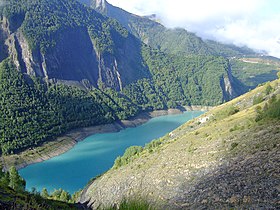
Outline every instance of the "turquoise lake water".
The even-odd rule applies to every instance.
[[[74,148],[63,154],[43,162],[31,165],[19,171],[21,176],[27,181],[27,189],[34,187],[38,190],[40,190],[45,187],[50,193],[55,189],[61,188],[70,192],[71,193],[83,188],[91,178],[103,173],[112,167],[117,156],[123,155],[125,149],[133,145],[138,145],[142,146],[154,139],[161,137],[183,124],[189,120],[202,114],[204,112],[198,111],[192,111],[177,115],[172,115],[157,117],[150,120],[146,123],[140,126],[133,128],[128,128],[116,133],[95,134],[78,143]]]

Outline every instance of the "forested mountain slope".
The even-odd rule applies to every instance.
[[[169,49],[159,48],[149,42],[163,40],[162,46],[166,44],[171,47],[161,36],[161,30],[169,31],[161,25],[146,18],[142,18],[129,14],[129,18],[135,17],[136,22],[140,19],[146,24],[156,24],[154,34],[147,43],[130,28],[124,27],[116,20],[103,15],[75,0],[8,0],[0,9],[0,92],[1,98],[0,105],[0,141],[2,154],[16,153],[39,145],[72,129],[82,127],[107,123],[132,117],[143,111],[180,107],[186,105],[217,105],[229,100],[247,91],[251,86],[255,86],[264,80],[256,80],[251,78],[251,70],[244,78],[240,72],[239,62],[234,69],[233,61],[207,50],[209,45],[195,35],[190,35],[182,29],[182,37],[176,31],[171,37],[175,36],[177,41],[183,39],[188,39],[187,51],[181,50],[176,55],[171,52],[179,46]],[[263,72],[269,76],[266,80],[274,78],[276,70],[275,63],[270,63]],[[93,7],[107,5],[106,1],[101,1]],[[235,75],[240,76],[242,83],[237,79]],[[253,84],[248,82],[248,78],[253,80]],[[82,3],[90,3],[89,0]],[[121,10],[124,14],[128,13]],[[152,28],[147,27],[148,31]]]
[[[162,109],[187,104],[218,104],[239,94],[233,87],[233,81],[225,59],[212,57],[174,58],[145,46],[135,37],[114,20],[109,19],[73,0],[68,1],[64,0],[37,0],[33,1],[8,1],[5,7],[1,8],[1,50],[0,85],[1,104],[0,117],[0,137],[2,154],[8,154],[39,145],[43,142],[74,128],[106,123],[121,119],[126,119],[144,110]],[[212,88],[213,93],[209,94],[208,89],[212,83],[216,84]],[[208,81],[204,80],[203,76],[209,72]],[[226,84],[219,82],[227,80]]]
[[[8,59],[0,64],[0,133],[1,153],[8,154],[37,146],[71,129],[93,125],[104,124],[135,115],[139,111],[138,107],[126,98],[113,91],[106,93],[96,89],[86,91],[77,87],[68,86],[63,84],[52,84],[46,83],[35,77],[31,78],[17,71],[14,65]]]
[[[141,54],[141,42],[129,33],[116,21],[105,17],[91,9],[87,8],[75,0],[50,0],[16,1],[12,0],[2,9],[1,16],[1,29],[2,38],[1,42],[6,44],[6,50],[5,55],[10,55],[18,68],[23,72],[33,76],[38,76],[49,80],[74,81],[82,83],[86,86],[89,84],[95,86],[102,83],[107,87],[111,87],[117,90],[121,90],[125,85],[142,78],[149,77],[149,72],[144,64]]]
[[[235,208],[240,209],[254,208],[275,209],[279,207],[279,172],[280,121],[280,80],[278,79],[231,101],[215,108],[202,116],[189,122],[161,138],[153,141],[144,147],[134,147],[128,148],[123,156],[116,159],[114,167],[103,175],[97,178],[83,190],[81,202],[89,201],[92,208],[117,205],[123,200],[147,200],[157,209],[222,209]]]
[[[230,59],[232,67],[234,68],[233,75],[248,86],[247,90],[255,87],[262,82],[271,81],[277,78],[277,69],[279,69],[280,64],[280,60],[276,58],[261,55],[244,46],[240,47],[228,44],[224,44],[211,40],[204,40],[193,33],[181,28],[169,29],[154,20],[155,16],[150,20],[148,15],[143,17],[132,14],[122,9],[109,4],[106,0],[90,0],[84,1],[80,0],[81,2],[86,4],[101,13],[117,20],[129,31],[153,49],[157,49],[168,54],[187,56],[192,55],[208,55],[221,56]],[[243,57],[259,61],[257,62],[245,62],[239,58],[245,58]]]

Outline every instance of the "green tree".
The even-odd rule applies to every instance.
[[[71,198],[71,202],[73,203],[77,203],[79,199],[82,192],[82,190],[78,190],[80,191],[76,191],[76,192],[72,194]]]
[[[51,198],[55,200],[60,200],[60,197],[62,193],[62,189],[61,188],[57,190],[56,190],[51,194]]]
[[[17,170],[16,170],[15,166],[12,166],[9,171],[9,186],[15,190],[22,191],[26,190],[25,189],[26,183],[24,179],[19,175]]]
[[[5,173],[4,174],[4,175],[0,180],[3,185],[8,186],[10,182],[10,180],[9,173],[7,172]]]
[[[41,194],[42,197],[44,198],[48,198],[49,196],[49,194],[46,188],[43,188]]]
[[[63,190],[61,194],[60,195],[59,201],[60,200],[65,202],[69,202],[71,199],[71,195],[67,192]]]
[[[0,180],[3,176],[4,178],[5,173],[3,172],[3,168],[4,167],[0,166]]]

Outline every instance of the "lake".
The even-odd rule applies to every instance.
[[[45,187],[49,192],[61,188],[71,193],[83,188],[91,178],[103,173],[112,167],[117,156],[121,156],[128,147],[135,145],[143,146],[152,140],[163,136],[191,119],[200,115],[204,112],[198,111],[190,111],[182,114],[162,116],[154,118],[144,124],[134,128],[128,128],[116,133],[95,134],[76,144],[74,148],[63,154],[43,162],[31,165],[19,171],[20,175],[27,181],[27,189],[29,190],[33,187],[40,191]]]

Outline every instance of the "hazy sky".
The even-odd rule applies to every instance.
[[[168,27],[184,27],[189,31],[194,32],[198,35],[204,38],[214,39],[228,43],[233,43],[240,46],[245,45],[254,49],[267,51],[269,54],[280,58],[280,0],[195,0],[107,0],[112,4],[133,13],[140,15],[145,15],[154,13],[158,15],[164,25]]]

